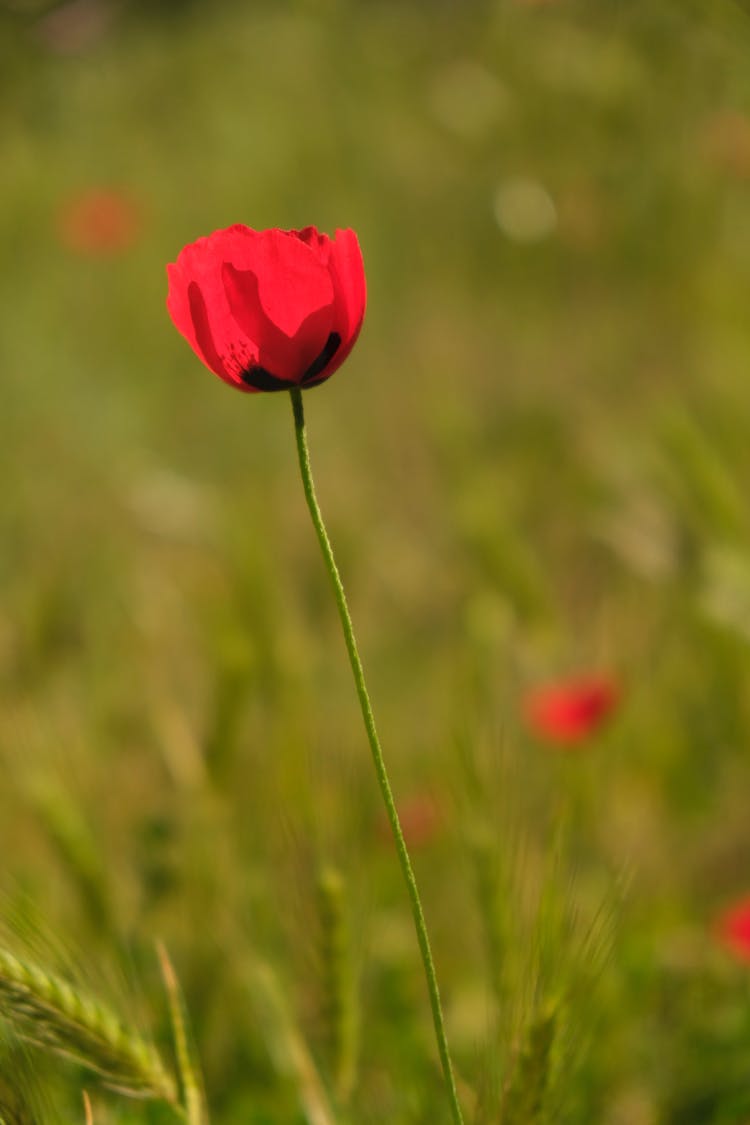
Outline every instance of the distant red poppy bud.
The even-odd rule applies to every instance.
[[[524,714],[529,727],[540,738],[559,744],[572,745],[583,741],[595,733],[611,714],[620,698],[619,687],[610,679],[599,676],[589,676],[556,683],[537,688],[528,693],[524,702]]]
[[[719,940],[734,956],[743,961],[750,963],[750,897],[746,897],[725,910],[717,921],[716,932]]]
[[[428,795],[418,793],[404,799],[398,806],[398,815],[406,842],[409,848],[422,848],[436,841],[444,826],[445,817],[443,811],[435,799]],[[393,840],[390,823],[384,814],[378,824],[378,832],[381,842],[392,844]]]
[[[238,224],[184,246],[175,263],[167,266],[169,285],[167,305],[172,321],[202,361],[226,382],[246,392],[289,390],[293,386],[306,388],[325,381],[343,362],[357,339],[364,316],[366,297],[364,267],[357,238],[353,230],[338,230],[333,239],[311,227],[296,231],[268,230],[260,232]]]
[[[58,227],[61,240],[68,248],[80,254],[98,256],[106,256],[121,253],[131,246],[139,232],[140,220],[138,209],[132,200],[117,191],[96,189],[86,192],[70,199],[62,206],[58,218]]]

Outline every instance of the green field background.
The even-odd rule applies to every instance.
[[[406,897],[389,844],[336,618],[299,485],[287,395],[238,395],[203,368],[167,318],[165,266],[185,243],[226,225],[357,230],[367,273],[368,309],[360,341],[340,372],[304,397],[316,485],[347,588],[397,800],[419,820],[413,842],[468,1122],[634,1125],[742,1125],[750,1119],[750,971],[716,942],[714,918],[750,890],[750,25],[747,8],[724,0],[394,0],[116,4],[0,4],[0,837],[3,943],[77,976],[171,1050],[154,940],[165,940],[184,989],[213,1123],[265,1125],[311,1121],[292,1045],[299,1036],[327,1083],[332,1032],[320,956],[326,925],[320,880],[336,872],[350,1001],[352,1092],[335,1121],[352,1125],[437,1125],[448,1120]],[[535,685],[584,671],[614,676],[622,699],[610,724],[573,754],[544,745],[523,723],[523,696]],[[82,1121],[81,1088],[92,1091],[96,1124],[174,1121],[167,1109],[106,1094],[76,1065],[11,1049],[5,1082],[27,1085],[41,1121]],[[65,207],[92,190],[119,194],[138,217],[132,238],[116,253],[77,251],[60,233]],[[554,1042],[527,1106],[513,1097],[529,1034],[553,1012]]]

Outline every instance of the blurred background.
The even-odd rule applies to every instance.
[[[166,266],[186,242],[237,221],[256,228],[354,227],[362,244],[370,302],[361,339],[344,368],[305,400],[317,489],[349,593],[386,756],[413,845],[469,1121],[691,1125],[750,1120],[750,952],[726,940],[723,912],[750,894],[750,316],[750,14],[731,0],[330,0],[179,2],[0,2],[0,753],[5,944],[42,946],[42,957],[70,967],[163,1042],[169,1034],[152,941],[166,940],[186,993],[214,1122],[312,1121],[289,1035],[301,1036],[344,1122],[447,1122],[408,907],[387,839],[335,614],[298,484],[290,408],[283,395],[236,395],[201,366],[166,316]],[[585,720],[572,739],[534,720],[536,692],[579,685],[581,675],[606,684],[607,721]],[[81,1070],[33,1055],[34,1086],[47,1092],[46,1120],[80,1120]],[[337,1071],[325,964],[333,909],[347,971],[346,1074]],[[549,1030],[537,1106],[516,1095],[531,1033]],[[171,1120],[162,1108],[97,1094],[95,1122]]]

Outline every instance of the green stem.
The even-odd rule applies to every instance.
[[[301,390],[295,387],[291,392],[298,457],[305,497],[327,570],[332,583],[351,667],[375,770],[390,824],[402,872],[408,892],[428,989],[437,1044],[452,1111],[454,1125],[464,1125],[445,1031],[438,985],[428,934],[416,881],[396,807],[378,737],[374,718],[343,585],[315,494],[307,443]]]

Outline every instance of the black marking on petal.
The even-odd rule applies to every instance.
[[[341,344],[341,335],[332,331],[329,336],[324,347],[319,355],[308,368],[302,377],[301,382],[303,386],[318,381],[317,378],[328,364],[335,354]]]
[[[251,365],[240,372],[240,377],[243,383],[259,391],[270,392],[289,390],[293,384],[289,381],[280,378],[258,365]]]

